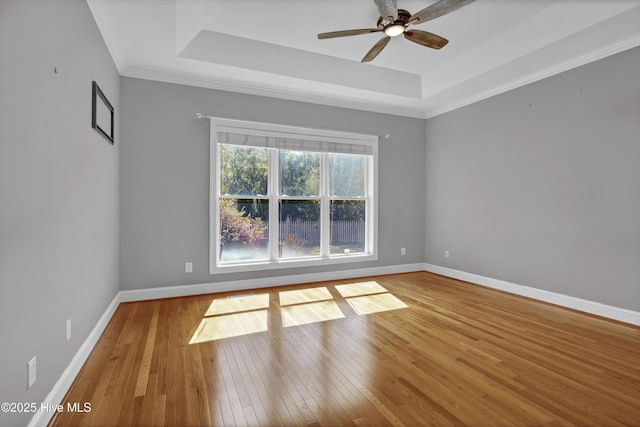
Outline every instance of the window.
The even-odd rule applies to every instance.
[[[210,269],[212,274],[240,271],[295,267],[373,260],[377,259],[377,204],[376,200],[377,136],[310,129],[261,123],[211,118],[211,158]]]

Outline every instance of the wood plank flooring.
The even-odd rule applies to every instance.
[[[424,272],[358,279],[121,304],[65,398],[65,403],[91,403],[91,413],[62,412],[52,419],[50,426],[442,426],[455,425],[482,426],[640,426],[640,328],[604,319]]]

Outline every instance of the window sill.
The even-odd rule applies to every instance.
[[[262,271],[284,269],[341,264],[355,263],[359,262],[374,261],[378,259],[376,254],[365,253],[359,254],[340,255],[323,258],[303,258],[274,261],[235,263],[216,264],[212,262],[210,265],[210,274],[221,274],[254,271]]]

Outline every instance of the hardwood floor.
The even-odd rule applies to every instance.
[[[51,421],[51,426],[273,426],[281,425],[334,426],[367,425],[392,426],[515,426],[564,425],[597,426],[640,425],[640,328],[635,327],[424,272],[359,279],[121,304],[68,393],[64,403],[91,403],[91,412],[80,413],[62,412]]]

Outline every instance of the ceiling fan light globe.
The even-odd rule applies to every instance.
[[[397,36],[403,33],[404,33],[405,29],[404,25],[400,24],[395,24],[387,26],[384,30],[385,34],[392,37]]]

